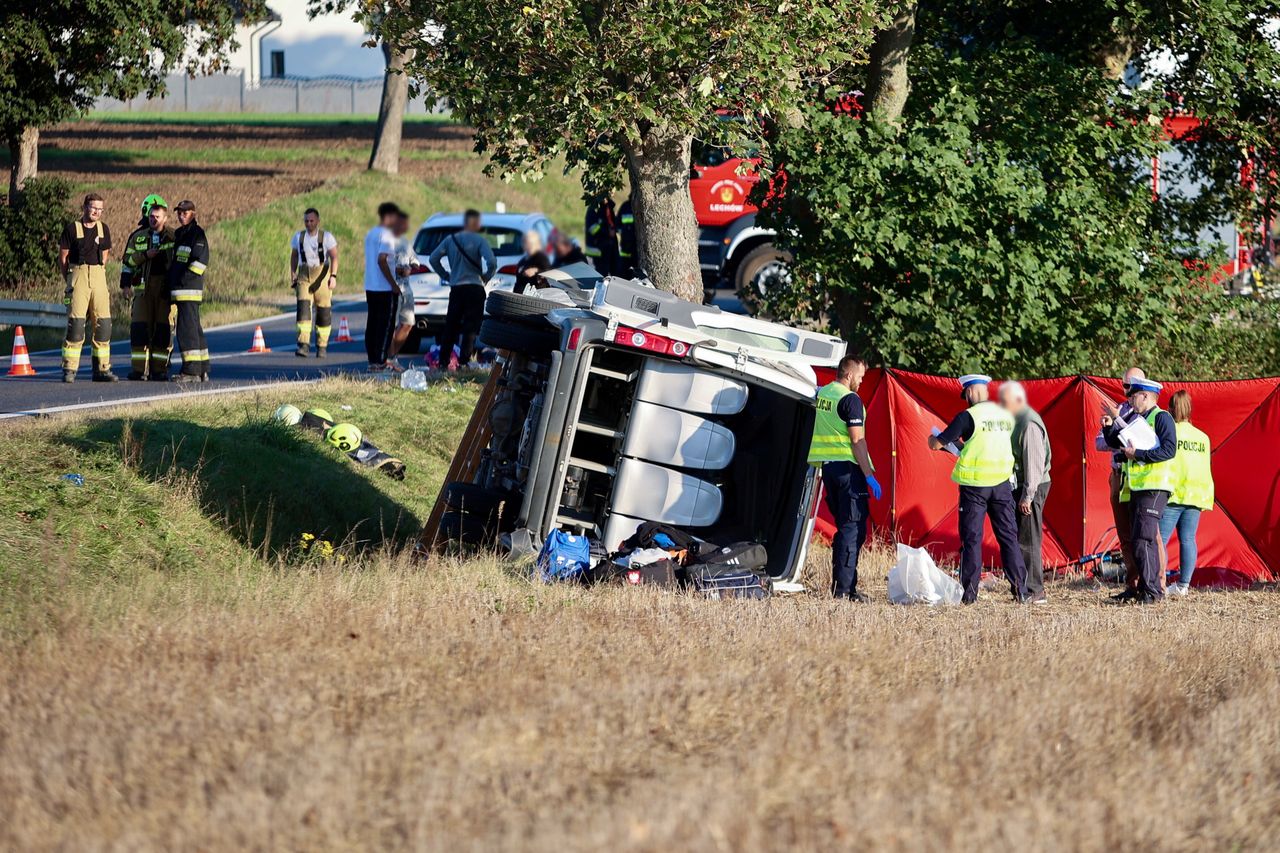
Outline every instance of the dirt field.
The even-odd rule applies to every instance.
[[[41,142],[41,173],[71,179],[80,189],[103,187],[112,222],[137,206],[146,194],[157,191],[172,203],[187,196],[199,200],[202,223],[209,225],[256,210],[275,198],[307,192],[333,178],[355,173],[365,167],[374,127],[367,123],[301,123],[294,125],[125,124],[120,122],[82,121],[43,132]],[[471,159],[472,142],[469,128],[445,123],[407,123],[404,129],[402,175],[426,180],[448,171],[450,159]]]

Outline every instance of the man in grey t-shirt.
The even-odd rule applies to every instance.
[[[428,258],[428,266],[451,288],[444,329],[439,341],[441,366],[448,366],[453,347],[461,339],[458,366],[466,366],[470,361],[483,317],[486,294],[485,284],[495,273],[497,268],[496,259],[488,243],[481,234],[481,216],[477,210],[466,210],[462,230],[447,237],[438,245]],[[441,263],[447,258],[447,270]]]

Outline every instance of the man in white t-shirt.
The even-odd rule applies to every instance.
[[[325,358],[332,325],[332,294],[337,282],[338,256],[337,242],[331,233],[321,230],[319,212],[314,208],[308,208],[303,216],[304,229],[297,232],[291,237],[290,268],[291,285],[296,292],[297,306],[297,357],[308,356],[313,322],[316,334],[316,354],[318,358]]]
[[[365,344],[370,372],[386,370],[387,348],[392,336],[401,288],[395,277],[394,269],[397,241],[393,229],[397,220],[406,215],[394,202],[383,202],[378,208],[379,224],[369,231],[364,240],[364,283],[367,305]]]
[[[392,230],[397,239],[397,250],[394,261],[396,279],[401,289],[392,341],[388,344],[387,364],[389,369],[397,372],[401,370],[396,357],[412,332],[416,321],[415,314],[415,302],[409,279],[420,262],[407,235],[409,228],[409,218],[407,214],[401,214]]]

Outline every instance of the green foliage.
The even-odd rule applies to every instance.
[[[220,68],[226,47],[231,44],[237,15],[252,21],[265,9],[262,0],[243,0],[233,3],[192,0],[171,3],[166,0],[98,0],[88,5],[78,0],[43,0],[39,2],[13,5],[0,14],[0,90],[6,94],[0,101],[0,134],[12,143],[26,127],[52,125],[90,107],[100,95],[127,99],[144,92],[151,96],[163,93],[166,74],[181,64],[190,72]]]
[[[0,205],[0,291],[35,289],[58,280],[57,263],[59,237],[65,223],[77,215],[69,207],[70,183],[60,178],[36,178],[27,182],[20,204],[14,206]]]
[[[472,0],[425,0],[408,3],[402,15],[388,15],[379,30],[382,37],[418,48],[408,71],[451,100],[455,113],[476,128],[477,149],[488,154],[502,176],[538,176],[561,155],[568,167],[582,167],[589,192],[615,186],[627,148],[635,149],[651,132],[678,139],[711,132],[717,108],[728,107],[763,116],[785,116],[802,98],[806,88],[862,54],[885,10],[870,0],[821,0],[815,3],[696,0],[643,0],[613,4],[598,0],[544,0],[510,3],[477,3]],[[733,129],[746,136],[756,133],[756,125],[746,122]]]

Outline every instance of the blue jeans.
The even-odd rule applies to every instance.
[[[1198,551],[1196,538],[1201,509],[1192,506],[1177,504],[1170,504],[1165,508],[1160,521],[1160,531],[1163,542],[1166,548],[1176,527],[1180,549],[1180,563],[1179,584],[1185,587],[1189,585],[1195,569],[1198,557]]]

